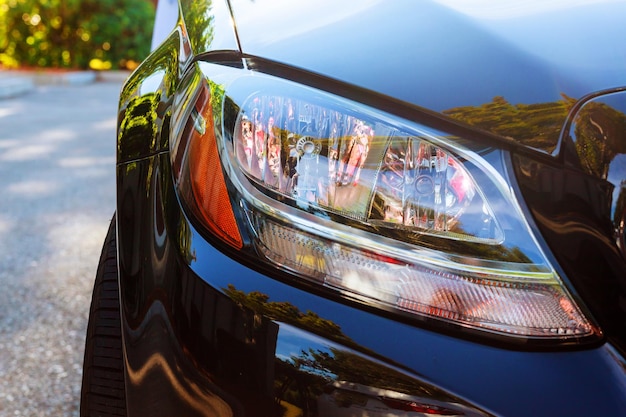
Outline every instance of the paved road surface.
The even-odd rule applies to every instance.
[[[78,411],[85,331],[93,281],[100,250],[114,207],[115,120],[120,81],[79,86],[61,86],[39,87],[29,94],[16,98],[0,100],[0,416],[78,416]]]

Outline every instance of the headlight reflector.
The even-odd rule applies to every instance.
[[[239,114],[234,135],[234,163],[261,187],[275,191],[279,198],[290,198],[299,206],[305,208],[312,206],[353,219],[390,228],[402,229],[408,233],[441,235],[456,239],[498,242],[503,238],[501,229],[471,176],[455,156],[441,147],[382,122],[351,115],[341,110],[287,97],[259,94],[249,98]]]

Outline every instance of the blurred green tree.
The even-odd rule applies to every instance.
[[[132,68],[149,53],[155,9],[152,0],[0,0],[0,66],[6,67],[27,66],[86,69]]]

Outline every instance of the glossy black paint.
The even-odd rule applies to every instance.
[[[305,368],[298,371],[286,366],[282,355],[288,353],[297,358],[301,351],[338,349],[375,365],[388,389],[398,384],[397,391],[406,392],[408,380],[414,394],[425,391],[438,393],[434,398],[467,398],[484,410],[507,415],[570,414],[600,412],[608,415],[626,410],[626,371],[620,357],[607,345],[593,350],[549,353],[504,350],[440,335],[335,302],[271,279],[233,260],[204,240],[187,221],[179,210],[169,177],[167,156],[145,159],[120,179],[120,190],[138,190],[124,200],[126,209],[119,219],[120,278],[123,287],[124,333],[127,373],[127,393],[130,415],[165,415],[182,413],[186,415],[231,415],[228,408],[236,415],[266,416],[283,414],[271,408],[279,381],[308,387],[317,377]],[[282,323],[264,318],[261,306],[236,302],[235,290],[248,295],[255,292],[266,295],[271,302],[289,302],[302,312],[310,311],[338,326],[342,334],[303,327],[301,323]],[[292,404],[302,408],[310,407],[314,399],[302,394]],[[359,368],[352,372],[361,384],[368,380]],[[148,172],[155,173],[147,188],[143,187]],[[133,224],[142,239],[135,241],[132,231]],[[542,398],[541,402],[530,402],[527,398]]]
[[[626,261],[624,250],[624,184],[626,180],[626,165],[624,157],[626,150],[626,92],[619,89],[595,94],[579,104],[565,130],[561,157],[558,161],[531,159],[521,155],[516,157],[517,176],[520,182],[522,192],[544,236],[564,270],[599,322],[608,338],[624,352],[626,348]]]
[[[238,32],[223,23],[211,27],[212,18],[222,22],[229,6],[224,2],[183,2],[185,27],[179,27],[133,75],[122,90],[118,139],[118,177],[117,227],[128,415],[282,416],[299,407],[304,415],[315,416],[341,381],[410,395],[432,405],[441,404],[469,415],[626,415],[626,363],[619,351],[624,348],[623,301],[624,259],[612,234],[610,184],[580,170],[581,163],[561,152],[561,159],[511,148],[521,191],[533,216],[567,275],[606,333],[609,342],[579,350],[544,352],[505,349],[458,338],[407,323],[302,285],[294,287],[194,227],[176,194],[168,149],[174,109],[184,103],[178,92],[185,74],[196,70],[192,54],[206,52],[202,59],[230,67],[259,62],[258,55],[285,68],[292,65],[330,77],[329,83],[348,90],[356,83],[371,98],[370,89],[392,97],[393,107],[405,102],[412,113],[425,106],[439,112],[461,106],[479,106],[500,95],[512,103],[547,103],[561,100],[554,67],[496,38],[491,31],[463,16],[430,2],[366,3],[368,7],[319,26],[332,4],[321,4],[317,13],[307,9],[307,26],[297,19],[286,21],[277,14],[255,14],[265,2],[232,1]],[[423,41],[410,58],[409,48],[388,48],[382,43],[385,36],[401,41],[415,37],[415,26],[397,19],[415,20],[419,15]],[[577,98],[611,80],[580,82],[566,73],[567,94]],[[270,42],[255,36],[254,15],[264,27],[289,35]],[[356,25],[352,38],[336,35],[365,18],[368,25]],[[457,126],[452,119],[426,111],[428,117]],[[362,43],[369,43],[377,59],[362,55]],[[485,128],[484,141],[496,140],[498,133]],[[593,195],[591,206],[576,195],[583,191]],[[546,151],[558,150],[557,137],[544,145]],[[455,78],[461,64],[468,67],[464,80]],[[271,308],[287,307],[296,314],[281,315]],[[248,59],[239,62],[238,38]],[[365,56],[367,64],[354,71],[354,63]],[[437,48],[425,39],[442,41]],[[524,80],[533,81],[533,88],[526,88]],[[347,398],[363,398],[352,392]],[[572,147],[564,141],[561,150]]]

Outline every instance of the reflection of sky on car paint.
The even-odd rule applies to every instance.
[[[262,43],[270,43],[293,37],[343,20],[350,16],[366,11],[373,6],[385,0],[364,0],[357,2],[326,1],[322,2],[316,1],[309,1],[301,2],[290,0],[272,0],[257,2],[247,2],[244,7],[254,9],[253,13],[247,13],[236,17],[237,25],[240,29],[251,23],[250,19],[263,21],[265,16],[270,16],[277,21],[289,21],[293,16],[314,14],[318,18],[299,21],[296,28],[291,27],[288,31],[284,26],[266,26],[262,32],[256,34],[257,42]],[[319,18],[319,10],[331,6],[332,2],[332,13],[326,13],[323,18]]]
[[[297,328],[281,323],[280,325],[275,355],[278,358],[284,361],[291,362],[292,358],[297,357],[302,357],[304,352],[308,353],[310,349],[320,352],[326,352],[332,356],[332,353],[327,343],[321,338],[311,333],[306,332]],[[318,370],[308,369],[308,371],[316,373],[322,373]],[[325,374],[323,376],[330,376]]]
[[[495,2],[488,0],[435,0],[436,2],[453,9],[478,21],[482,28],[507,41],[512,45],[553,65],[571,77],[571,84],[567,82],[556,86],[562,92],[583,93],[595,90],[615,87],[615,80],[625,80],[620,83],[626,85],[626,49],[623,44],[626,34],[626,26],[623,21],[626,16],[626,2],[622,0],[558,0],[532,1],[514,0]]]
[[[488,0],[434,0],[437,2],[478,20],[490,30],[496,31],[499,36],[525,47],[529,51],[555,62],[561,62],[565,67],[570,64],[606,67],[607,61],[616,59],[626,63],[626,55],[621,41],[626,38],[626,25],[622,24],[626,13],[626,2],[622,0],[559,0],[531,1],[515,0],[495,2]],[[596,48],[592,47],[599,42],[608,40],[613,41],[615,48],[606,47]],[[584,51],[589,59],[581,62],[579,54]],[[554,12],[558,12],[559,19],[555,19]]]
[[[622,184],[622,181],[626,181],[626,154],[619,154],[614,157],[609,167],[608,176],[608,181],[612,183],[617,185],[613,191],[613,195],[611,207],[611,216],[613,217],[616,207],[619,196],[622,191],[621,187],[618,185]]]
[[[480,18],[498,19],[504,17],[508,18],[526,16],[539,14],[551,11],[575,8],[581,6],[609,4],[623,2],[623,0],[547,0],[539,1],[517,0],[503,0],[496,2],[492,0],[433,0],[436,2],[456,10],[465,14]]]
[[[166,74],[165,70],[158,70],[153,73],[143,80],[140,87],[140,94],[143,95],[158,91],[161,84]]]

